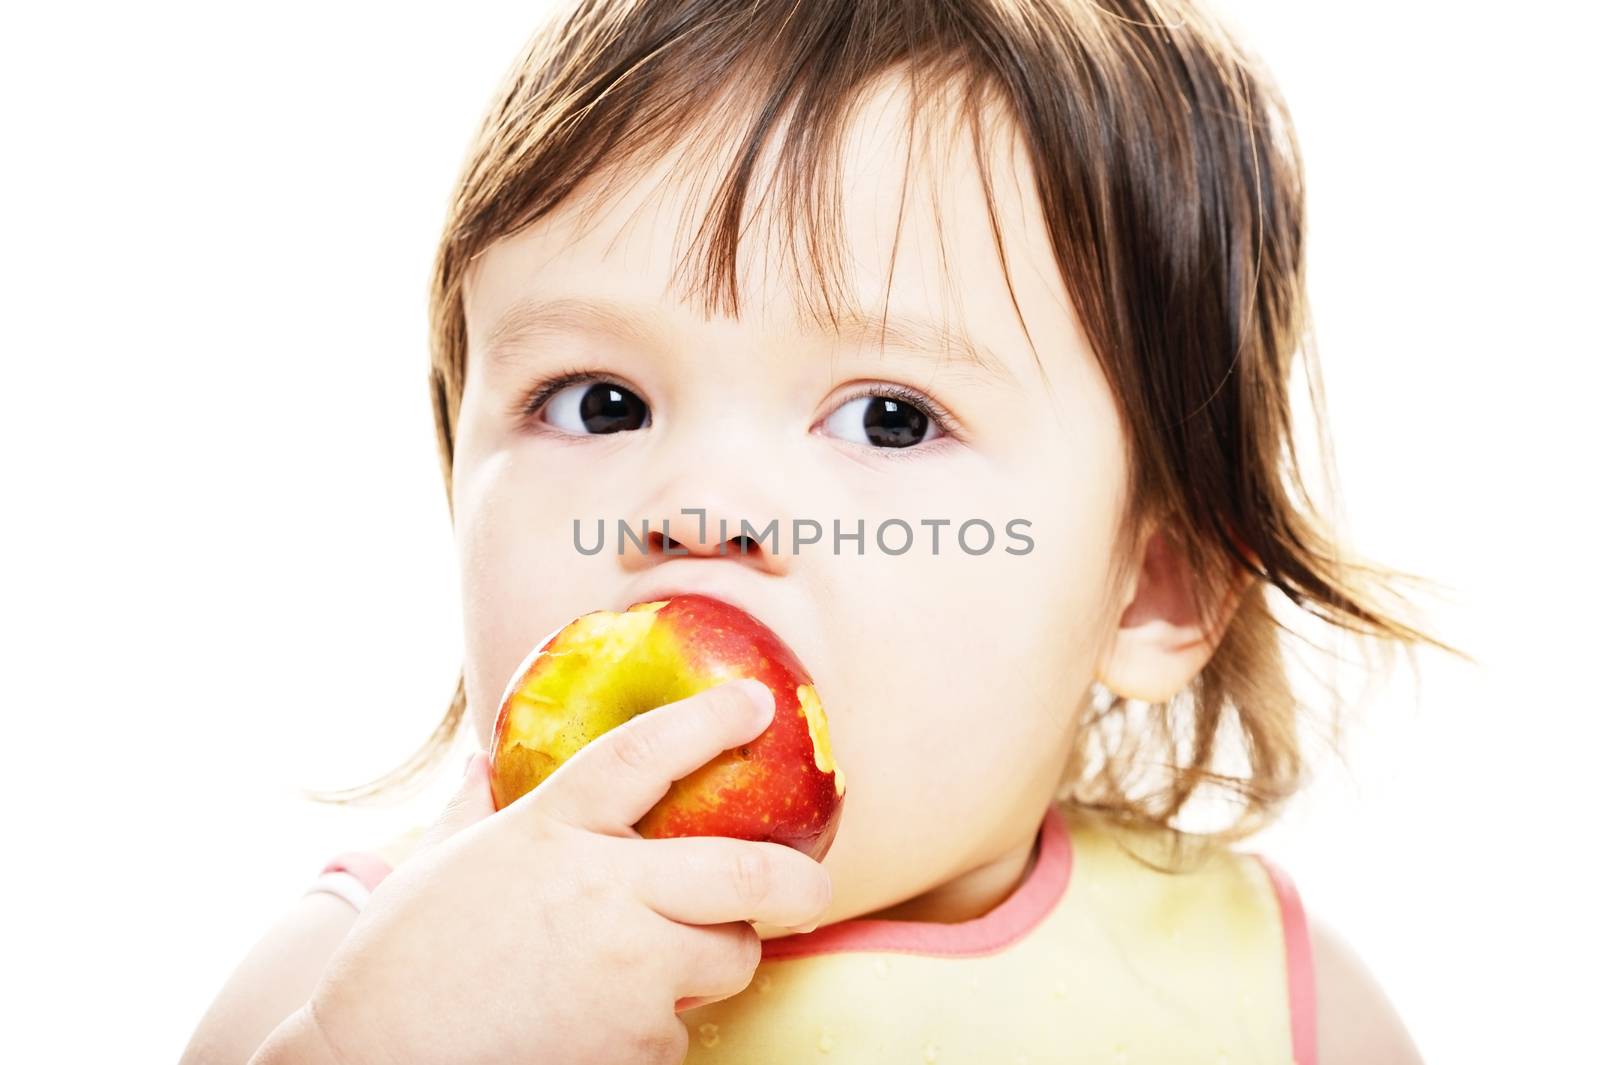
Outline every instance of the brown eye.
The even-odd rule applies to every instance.
[[[635,393],[619,385],[605,381],[581,381],[565,386],[551,396],[543,407],[543,420],[559,429],[578,435],[599,435],[643,428],[649,424],[649,407]]]
[[[942,435],[942,430],[931,416],[917,404],[897,395],[870,394],[856,397],[842,404],[824,423],[829,432],[844,439],[876,448],[908,448]]]

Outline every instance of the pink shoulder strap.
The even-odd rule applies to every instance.
[[[1307,918],[1297,890],[1288,874],[1257,852],[1253,855],[1266,871],[1277,899],[1286,948],[1286,972],[1290,1013],[1292,1055],[1295,1065],[1317,1065],[1317,1043],[1315,981]]]

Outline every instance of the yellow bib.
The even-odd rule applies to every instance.
[[[988,913],[966,922],[946,923],[858,918],[763,942],[763,957],[750,984],[737,995],[679,1013],[690,1034],[686,1065],[953,1063],[960,1065],[1187,1065],[1316,1065],[1313,975],[1305,914],[1290,879],[1258,854],[1219,850],[1190,871],[1169,875],[1137,860],[1119,841],[1150,856],[1154,834],[1112,828],[1088,812],[1050,807],[1040,825],[1031,868],[1010,896]],[[342,894],[357,905],[418,842],[420,828],[381,850],[344,853],[326,865],[318,887]]]
[[[750,985],[738,995],[681,1012],[690,1036],[686,1065],[822,1063],[983,1063],[1163,1063],[1315,1065],[1303,912],[1289,880],[1257,855],[1221,850],[1192,871],[1172,875],[1146,866],[1119,846],[1111,828],[1084,813],[1051,807],[1041,825],[1033,867],[1006,901],[978,919],[953,924],[856,919],[763,943],[763,958]],[[1116,829],[1136,846],[1141,834]]]

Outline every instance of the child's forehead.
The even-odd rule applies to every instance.
[[[873,314],[854,309],[839,312],[833,321],[820,321],[791,309],[752,320],[763,335],[815,342],[939,357],[942,377],[1019,387],[1026,383],[1026,375],[957,322],[889,309]],[[546,292],[515,301],[487,330],[481,347],[489,358],[547,337],[580,334],[599,335],[643,347],[670,347],[668,337],[686,332],[680,324],[693,317],[688,307],[653,303],[576,288],[566,292]]]
[[[740,321],[779,333],[938,353],[942,373],[964,373],[1017,385],[1050,377],[1063,352],[1086,353],[1086,341],[1064,285],[1034,187],[1032,167],[1008,121],[989,122],[980,145],[959,134],[940,105],[927,102],[915,110],[903,84],[888,78],[854,104],[836,153],[815,159],[811,174],[796,174],[777,154],[789,125],[782,122],[756,160],[731,244],[710,237],[727,208],[721,186],[737,165],[738,135],[718,135],[708,122],[665,151],[646,152],[593,177],[532,225],[492,244],[473,262],[464,284],[470,349],[487,350],[499,339],[549,328],[598,327],[626,336],[653,303],[690,319]],[[738,273],[725,287],[718,282],[724,268]]]

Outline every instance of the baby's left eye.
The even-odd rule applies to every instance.
[[[897,395],[871,394],[856,397],[845,402],[824,421],[824,428],[844,439],[876,448],[908,448],[945,434],[934,417],[916,403]]]

